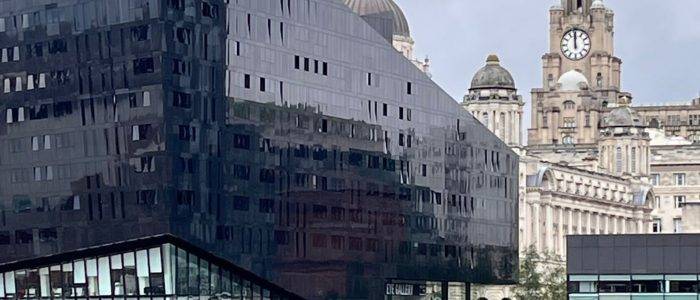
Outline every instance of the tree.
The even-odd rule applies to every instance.
[[[514,290],[516,298],[522,300],[557,300],[566,299],[567,295],[565,269],[561,260],[555,254],[551,254],[540,255],[532,246],[525,251],[520,263],[519,282]]]

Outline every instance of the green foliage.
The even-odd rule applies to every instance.
[[[515,295],[518,300],[561,300],[567,298],[565,268],[563,264],[557,256],[553,254],[540,255],[534,248],[530,247],[525,251],[520,263],[519,283],[515,288]]]

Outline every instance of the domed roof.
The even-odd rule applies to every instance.
[[[588,81],[585,76],[581,73],[575,70],[572,70],[565,73],[559,78],[558,83],[561,85],[560,88],[561,91],[581,91],[581,84],[588,85]]]
[[[479,89],[488,89],[493,88],[510,89],[515,90],[515,82],[510,72],[501,66],[499,58],[495,55],[489,55],[486,62],[486,66],[477,71],[472,80],[470,90]]]
[[[375,14],[390,12],[393,16],[394,24],[394,35],[410,37],[410,31],[407,20],[403,12],[397,4],[392,0],[343,0],[345,4],[349,7],[356,13],[361,16]]]
[[[604,118],[603,127],[643,127],[644,125],[639,116],[635,111],[628,106],[624,105],[616,108],[609,112]]]
[[[592,3],[591,8],[605,8],[605,7],[602,0],[596,0]]]

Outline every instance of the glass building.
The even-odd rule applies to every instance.
[[[154,236],[170,235],[188,242],[296,295],[309,299],[394,299],[467,298],[470,284],[514,284],[518,263],[518,156],[348,7],[336,0],[0,0],[0,264],[37,259]],[[210,284],[225,277],[193,275],[215,267],[187,262],[187,277],[178,270],[186,264],[165,262],[175,249],[155,245],[140,249],[122,249],[91,256],[64,257],[61,261],[29,266],[19,265],[3,270],[5,295],[76,295],[181,295],[213,293]],[[50,274],[65,274],[58,288]],[[251,286],[251,295],[266,293]]]
[[[0,299],[41,299],[60,298],[64,299],[111,298],[150,299],[180,298],[263,299],[302,299],[264,280],[194,246],[171,236],[155,236],[150,238],[135,240],[25,261],[0,266]]]
[[[632,235],[610,236],[569,236],[567,245],[569,250],[567,257],[568,289],[569,299],[602,300],[681,300],[700,299],[699,278],[700,272],[698,254],[700,247],[700,234],[679,234],[677,235]]]

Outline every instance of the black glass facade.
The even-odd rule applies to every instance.
[[[22,260],[155,235],[172,234],[305,298],[379,299],[429,295],[447,296],[450,290],[468,290],[468,283],[514,283],[517,266],[517,227],[518,171],[517,156],[375,33],[362,20],[336,1],[70,0],[0,1],[0,152],[0,262]],[[72,257],[54,265],[16,268],[14,292],[25,295],[60,294],[67,297],[91,295],[194,295],[193,289],[213,291],[213,277],[181,277],[178,268],[187,266],[189,274],[204,274],[214,266],[178,262],[180,257],[160,246],[161,264],[150,265],[151,249],[132,249],[102,258],[110,267],[100,267],[100,258]],[[344,39],[357,39],[356,31],[369,36],[347,46],[384,52],[393,65],[366,69],[330,46],[314,54],[295,45],[309,39],[309,29]],[[87,273],[72,279],[83,287],[41,285],[47,271],[63,274],[80,268]],[[362,94],[390,91],[412,98],[398,104]],[[317,106],[288,101],[300,95],[320,99]],[[169,280],[163,270],[165,257],[177,257]],[[89,263],[97,266],[97,281],[91,290],[88,268]],[[139,253],[147,253],[148,269],[139,267]],[[103,292],[100,278],[109,278]]]

